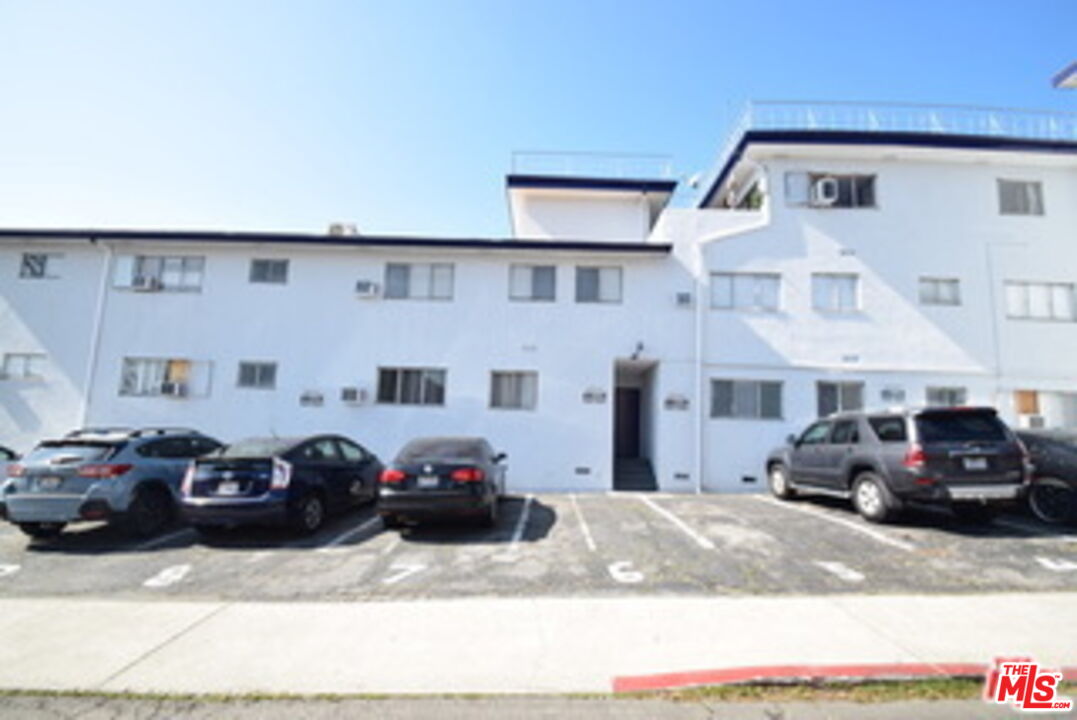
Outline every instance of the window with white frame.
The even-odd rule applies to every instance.
[[[210,363],[180,358],[162,358],[128,357],[123,359],[120,389],[120,395],[149,397],[154,396],[184,397],[209,395]]]
[[[863,409],[864,386],[863,382],[843,382],[821,381],[817,383],[817,411],[819,417],[825,417],[836,412],[851,411]]]
[[[780,275],[772,273],[711,273],[711,304],[714,309],[729,309],[775,311],[779,309],[780,283]]]
[[[453,296],[454,276],[454,265],[445,263],[388,263],[386,268],[384,297],[388,299],[412,299],[451,300]]]
[[[550,265],[530,265],[514,264],[509,267],[510,279],[510,285],[509,296],[511,300],[520,301],[554,301],[556,297],[556,266]]]
[[[1005,286],[1007,317],[1014,319],[1067,321],[1077,320],[1077,308],[1075,304],[1074,283],[1065,283],[1006,281]]]
[[[713,379],[711,383],[711,418],[782,419],[782,383],[775,381]]]
[[[288,279],[289,261],[285,259],[252,259],[250,267],[249,280],[252,283],[281,284],[286,284]]]
[[[149,290],[187,292],[199,292],[202,287],[205,263],[204,256],[184,255],[121,255],[116,258],[114,269],[114,286],[118,288],[127,288],[137,290]]]
[[[491,379],[490,408],[532,410],[537,407],[537,397],[538,375],[536,371],[492,371]]]
[[[239,363],[237,384],[239,388],[260,389],[274,389],[277,371],[277,364],[273,362],[245,361]]]
[[[952,407],[963,406],[967,404],[967,390],[963,387],[929,387],[926,388],[926,405],[933,407]]]
[[[998,179],[999,206],[1000,214],[1007,215],[1044,215],[1044,207],[1042,189],[1042,184],[1037,181],[1025,181]]]
[[[6,353],[3,357],[3,362],[0,368],[0,379],[9,380],[37,380],[42,378],[47,355],[39,353]]]
[[[54,279],[58,278],[55,267],[62,255],[54,253],[22,253],[19,272],[19,277],[25,279]]]
[[[436,368],[379,368],[377,399],[379,403],[386,404],[421,405],[445,405],[446,370]]]
[[[955,278],[921,277],[919,281],[919,293],[920,303],[926,305],[942,305],[955,306],[961,304],[960,287],[960,281]]]
[[[817,310],[836,313],[849,313],[857,311],[860,307],[859,296],[859,275],[850,273],[814,273],[812,279],[813,307]]]
[[[578,266],[576,270],[576,303],[620,303],[622,299],[622,268],[614,266]]]

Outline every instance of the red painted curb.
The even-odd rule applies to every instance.
[[[887,679],[915,679],[939,677],[984,677],[989,667],[987,663],[894,663],[888,664],[826,665],[790,665],[743,667],[635,676],[622,676],[613,678],[613,692],[618,693],[671,689],[698,686],[760,683],[794,683],[798,682]],[[1061,670],[1066,681],[1077,681],[1077,667],[1066,667]]]

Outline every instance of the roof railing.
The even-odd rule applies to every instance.
[[[857,102],[772,100],[750,102],[732,127],[714,166],[700,187],[706,192],[726,164],[745,133],[752,130],[808,130],[873,132],[888,133],[898,132],[1007,138],[1014,139],[1077,142],[1077,112],[1043,111],[1013,108],[938,104],[868,103]]]
[[[616,179],[671,179],[673,174],[671,157],[666,155],[648,154],[622,154],[618,153],[521,151],[512,153],[512,172],[514,174],[566,177]]]

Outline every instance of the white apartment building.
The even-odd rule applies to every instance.
[[[760,490],[766,451],[816,417],[840,409],[908,404],[991,404],[1012,424],[1077,427],[1077,116],[952,108],[763,103],[753,106],[690,205],[670,201],[687,193],[665,174],[630,164],[600,172],[572,166],[516,168],[506,179],[513,237],[495,240],[367,236],[338,228],[325,235],[116,230],[0,230],[0,443],[25,451],[37,440],[82,425],[162,425],[195,427],[228,441],[251,435],[341,432],[388,458],[411,436],[480,433],[509,455],[509,485],[514,490],[604,490],[653,486],[670,492]]]

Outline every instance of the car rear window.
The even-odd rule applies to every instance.
[[[878,439],[882,442],[907,442],[907,434],[905,418],[901,416],[880,416],[868,418],[868,421]]]
[[[1001,442],[1007,439],[1005,429],[1001,421],[992,413],[983,413],[958,412],[954,413],[929,413],[918,416],[916,420],[919,437],[922,442],[961,442],[982,441]]]
[[[433,438],[411,441],[400,452],[397,457],[398,462],[414,462],[419,460],[462,461],[480,461],[483,457],[482,448],[483,444],[481,440],[441,438]]]
[[[297,444],[295,439],[281,438],[252,438],[236,442],[222,449],[219,454],[214,456],[230,458],[270,457],[282,454]]]
[[[46,442],[41,444],[30,453],[25,459],[25,464],[37,464],[66,465],[99,462],[106,460],[114,454],[122,446],[112,443],[64,442]]]

